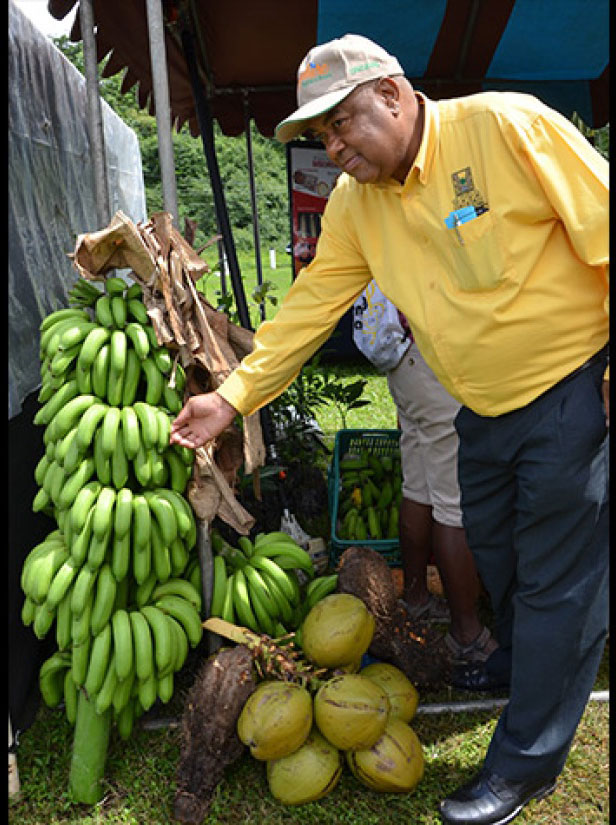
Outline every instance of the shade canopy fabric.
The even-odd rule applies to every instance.
[[[162,0],[172,116],[176,129],[187,123],[194,137],[199,134],[191,83],[181,43],[181,26],[189,26],[194,34],[200,74],[212,114],[226,135],[240,135],[251,117],[262,134],[272,137],[276,124],[295,109],[295,79],[298,64],[311,46],[348,33],[364,34],[397,56],[414,87],[436,100],[491,89],[509,89],[531,93],[569,117],[576,111],[590,127],[603,126],[609,119],[609,0],[384,0],[237,0]],[[97,54],[99,62],[109,55],[103,74],[108,77],[124,69],[123,91],[136,85],[139,105],[154,113],[146,7],[146,0],[92,0],[97,34]],[[59,20],[65,16],[80,0],[48,0],[48,11]],[[70,34],[71,40],[81,40],[79,13]]]

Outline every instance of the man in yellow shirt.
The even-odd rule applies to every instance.
[[[171,441],[194,448],[217,436],[238,413],[251,414],[285,389],[372,278],[408,319],[421,352],[437,378],[462,407],[456,419],[462,511],[468,541],[495,612],[495,635],[511,666],[510,701],[500,717],[480,773],[440,803],[443,822],[488,825],[511,821],[531,799],[539,799],[553,791],[595,679],[608,628],[608,445],[607,428],[608,164],[567,119],[526,94],[488,92],[458,99],[432,101],[412,88],[395,57],[364,37],[349,35],[311,49],[298,69],[298,110],[278,126],[277,137],[284,142],[306,132],[322,140],[329,156],[342,170],[325,212],[315,258],[299,275],[273,321],[262,324],[255,338],[253,351],[215,392],[190,398],[172,426]]]

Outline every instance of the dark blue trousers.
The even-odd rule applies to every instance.
[[[485,761],[486,768],[510,780],[552,778],[562,770],[577,727],[594,683],[604,648],[608,623],[608,436],[600,387],[607,359],[603,353],[525,407],[497,417],[482,417],[463,407],[455,420],[459,438],[459,478],[464,524],[481,579],[491,599],[495,618],[494,632],[511,667],[510,699],[499,719]]]

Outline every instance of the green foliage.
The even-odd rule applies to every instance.
[[[172,131],[180,228],[186,217],[197,222],[194,246],[197,250],[206,244],[218,231],[211,185],[201,137],[193,138],[185,124],[180,131]],[[254,173],[260,240],[265,247],[284,247],[288,241],[289,225],[285,149],[276,141],[263,137],[251,122]],[[140,108],[136,98],[136,86],[123,94],[121,88],[124,71],[104,79],[101,74],[107,61],[99,63],[99,85],[101,96],[122,119],[135,131],[140,145],[146,197],[146,209],[148,216],[162,209],[162,195],[156,119]],[[216,122],[214,128],[215,147],[235,244],[238,250],[246,251],[254,247],[254,238],[246,137],[225,137]],[[81,73],[84,69],[82,43],[71,43],[66,36],[54,39],[54,43]]]

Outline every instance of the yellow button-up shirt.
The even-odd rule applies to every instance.
[[[425,110],[424,130],[417,157],[403,184],[393,180],[380,184],[361,184],[342,173],[325,210],[315,259],[299,274],[273,321],[262,324],[254,338],[254,350],[217,390],[239,411],[247,415],[277,396],[295,378],[304,363],[330,335],[337,322],[372,278],[408,319],[421,353],[442,384],[458,401],[481,415],[496,416],[526,405],[597,352],[608,341],[608,163],[567,119],[529,95],[488,92],[467,97],[436,102],[417,94]],[[470,205],[476,217],[455,220]]]

